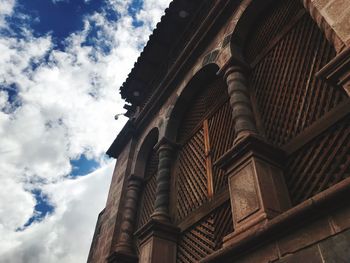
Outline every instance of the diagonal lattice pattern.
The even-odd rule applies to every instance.
[[[201,128],[186,144],[182,149],[179,156],[179,163],[177,171],[178,186],[177,201],[178,220],[183,218],[192,211],[204,203],[207,199],[207,181],[204,145],[204,132]]]
[[[350,176],[350,117],[348,116],[303,147],[289,158],[286,170],[286,179],[290,194],[293,203],[297,204],[324,190],[345,178]]]
[[[212,253],[218,249],[222,246],[222,241],[223,237],[233,231],[233,227],[231,211],[229,201],[203,219],[182,234],[181,238],[178,244],[177,257],[177,262],[182,263],[186,263],[197,262],[201,259]]]

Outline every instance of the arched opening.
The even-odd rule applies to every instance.
[[[306,131],[324,120],[325,116],[329,115],[348,97],[343,89],[321,80],[316,77],[316,73],[330,61],[336,54],[334,47],[328,42],[324,35],[298,0],[275,1],[262,12],[252,19],[249,15],[254,12],[254,6],[248,7],[246,13],[241,18],[245,27],[237,27],[237,33],[233,34],[231,46],[234,53],[238,45],[244,57],[251,69],[249,80],[252,100],[267,140],[276,145],[285,149],[294,144],[299,140],[298,145],[293,151],[289,152],[288,160],[285,170],[285,176],[292,203],[297,204],[324,190],[343,179],[349,173],[348,154],[345,149],[350,147],[348,138],[349,120],[344,118],[319,134],[315,128],[314,136]]]
[[[135,168],[135,174],[138,173],[144,178],[144,182],[139,206],[138,207],[138,215],[136,227],[136,230],[139,229],[149,221],[151,215],[154,211],[154,205],[156,197],[156,177],[158,166],[158,156],[157,152],[154,147],[158,141],[158,128],[153,128],[146,137],[142,145],[138,154],[137,161]]]
[[[232,219],[228,194],[227,179],[222,171],[217,167],[216,162],[228,149],[232,147],[235,134],[231,110],[226,85],[222,78],[216,75],[217,66],[211,65],[202,69],[190,82],[184,90],[177,103],[171,116],[172,128],[168,135],[175,139],[180,146],[173,172],[174,187],[173,217],[176,224],[183,230],[178,245],[177,262],[196,262],[221,247],[224,236],[233,231]],[[195,237],[196,245],[192,244]]]

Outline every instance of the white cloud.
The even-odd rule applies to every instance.
[[[99,158],[104,153],[126,121],[124,117],[115,122],[114,114],[123,112],[123,103],[117,90],[126,78],[138,56],[140,46],[144,45],[153,27],[170,1],[159,1],[146,0],[142,11],[136,16],[144,21],[143,26],[134,28],[127,10],[131,1],[109,0],[110,7],[120,14],[118,21],[107,21],[105,12],[93,14],[85,19],[84,29],[71,35],[66,41],[66,50],[55,50],[51,36],[35,37],[29,28],[22,28],[22,38],[0,36],[0,86],[7,87],[0,90],[0,184],[3,188],[0,192],[0,262],[85,262],[86,260],[97,216],[104,205],[112,172],[113,163],[101,161],[101,168],[92,174],[72,180],[67,177],[71,170],[70,160],[84,154],[91,158]],[[21,231],[14,231],[23,226],[34,212],[35,200],[30,191],[37,188],[47,195],[55,210],[43,220],[35,223]],[[108,45],[108,52],[101,48],[83,45],[93,25],[99,26],[98,43]],[[4,17],[12,15],[15,1],[0,0],[0,26],[7,26]],[[17,93],[17,99],[13,101],[13,92]]]
[[[4,27],[6,25],[5,18],[7,16],[8,16],[12,15],[15,4],[15,0],[0,0],[0,28]]]
[[[45,218],[42,222],[34,224],[29,228],[22,232],[13,232],[7,231],[6,235],[2,235],[2,249],[8,247],[2,254],[0,261],[6,263],[19,263],[24,262],[28,263],[47,262],[85,262],[87,258],[89,247],[93,233],[97,214],[92,215],[92,213],[102,210],[106,198],[108,185],[109,185],[113,168],[113,161],[97,171],[85,177],[75,180],[65,180],[52,185],[45,186],[43,190],[50,195],[51,199],[57,206],[54,214]]]

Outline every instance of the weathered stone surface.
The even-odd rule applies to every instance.
[[[339,210],[336,212],[332,214],[332,227],[333,227],[335,232],[340,232],[346,229],[350,228],[350,206],[346,207],[344,207],[344,209]]]
[[[293,253],[301,249],[317,242],[328,237],[328,236],[332,235],[332,230],[328,222],[328,218],[323,218],[315,222],[304,227],[300,228],[292,233],[284,237],[278,241],[278,245],[282,256],[288,254]]]
[[[337,235],[329,238],[325,240],[319,244],[320,249],[324,262],[331,263],[345,263],[350,261],[350,230],[347,230],[347,231],[340,233]]]
[[[277,248],[275,243],[271,243],[271,244],[266,245],[257,249],[257,250],[251,252],[236,260],[234,260],[234,262],[239,263],[244,263],[263,262],[272,262],[278,259],[279,257]]]
[[[229,184],[230,190],[234,195],[231,200],[231,203],[233,211],[233,215],[238,223],[253,213],[257,211],[260,207],[257,190],[256,180],[254,177],[254,168],[252,163],[249,163],[239,171],[235,174],[230,177]]]
[[[307,248],[297,252],[297,253],[290,255],[287,256],[277,261],[276,263],[300,263],[304,262],[311,263],[323,263],[326,261],[323,261],[317,245],[314,245],[314,246]]]

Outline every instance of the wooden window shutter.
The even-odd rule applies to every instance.
[[[227,185],[227,179],[219,168],[215,166],[214,162],[231,147],[234,139],[234,134],[232,112],[229,104],[227,91],[225,83],[221,79],[214,81],[196,94],[190,107],[185,114],[180,127],[178,136],[178,140],[183,145],[178,157],[178,163],[175,170],[177,181],[177,218],[178,222],[206,202]]]
[[[152,150],[147,161],[145,172],[145,177],[144,175],[145,180],[139,207],[137,229],[139,229],[145,224],[149,221],[150,217],[154,210],[154,205],[156,197],[156,177],[158,166],[158,155],[156,150]]]
[[[327,40],[316,24],[304,9],[300,1],[282,0],[275,4],[267,14],[260,18],[254,28],[246,45],[245,55],[248,59],[252,69],[250,82],[253,98],[256,103],[267,138],[271,142],[281,147],[292,144],[296,137],[302,138],[304,130],[318,122],[322,122],[324,116],[341,106],[348,97],[343,89],[316,78],[316,73],[330,61],[336,54],[334,48]],[[350,175],[349,161],[350,157],[349,146],[349,117],[340,120],[321,134],[310,140],[289,156],[285,171],[286,182],[293,204],[297,204],[324,190]]]

